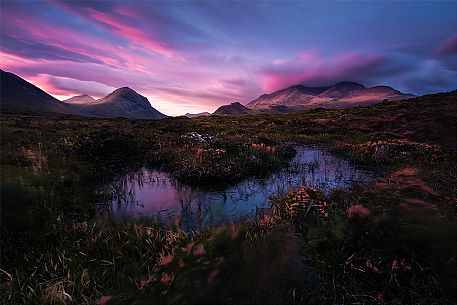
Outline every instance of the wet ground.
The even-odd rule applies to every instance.
[[[354,182],[365,182],[371,180],[374,176],[372,171],[352,164],[347,160],[333,154],[323,145],[295,146],[296,154],[288,167],[266,178],[252,178],[228,187],[217,186],[205,188],[183,184],[178,182],[167,173],[162,171],[145,169],[129,175],[123,179],[107,186],[115,195],[113,200],[107,204],[103,204],[98,211],[99,218],[110,219],[118,222],[133,217],[148,217],[168,226],[177,223],[185,230],[198,228],[202,226],[211,226],[245,220],[254,219],[259,211],[269,207],[271,198],[303,186],[309,186],[321,190],[327,194],[336,189],[349,189]]]

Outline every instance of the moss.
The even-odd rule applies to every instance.
[[[451,304],[456,302],[455,231],[457,121],[456,92],[447,94],[427,96],[410,100],[342,110],[317,109],[284,115],[253,115],[241,117],[218,116],[193,119],[173,118],[157,121],[71,117],[1,116],[1,170],[2,230],[1,295],[8,304],[35,304],[40,303],[93,304],[103,295],[113,296],[109,304],[270,303],[332,304],[339,303],[394,304]],[[196,183],[230,183],[254,175],[265,175],[285,165],[294,153],[288,141],[324,142],[353,162],[363,162],[383,173],[383,177],[368,185],[357,185],[350,191],[336,191],[328,197],[315,190],[300,190],[277,199],[274,206],[256,222],[187,233],[165,229],[148,222],[102,225],[93,220],[95,203],[107,194],[95,193],[97,187],[144,166],[165,168],[181,181]],[[348,218],[348,208],[359,206],[370,211],[366,217]],[[197,141],[184,136],[193,132],[210,135],[213,140]]]

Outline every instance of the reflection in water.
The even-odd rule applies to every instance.
[[[291,162],[289,167],[264,179],[254,178],[248,179],[224,189],[204,189],[179,183],[166,172],[145,169],[126,178],[121,182],[109,186],[115,195],[113,201],[99,210],[100,218],[109,218],[117,222],[130,217],[152,217],[157,221],[166,225],[172,225],[178,220],[182,229],[187,230],[204,226],[210,226],[247,219],[255,218],[257,212],[269,206],[269,198],[303,186],[309,186],[319,189],[328,194],[335,189],[345,189],[350,188],[353,182],[367,181],[371,179],[373,175],[370,171],[360,169],[350,164],[347,160],[333,155],[323,147],[318,145],[295,147],[297,154]]]

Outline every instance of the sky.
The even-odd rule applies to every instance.
[[[342,81],[355,81],[367,86],[388,85],[406,93],[421,94],[453,90],[457,88],[457,1],[400,1],[213,1],[9,1],[1,0],[0,69],[15,73],[60,99],[82,94],[100,98],[119,87],[128,86],[148,98],[153,107],[168,115],[213,111],[222,105],[234,102],[247,103],[264,93],[269,93],[297,84],[316,86],[330,85]]]

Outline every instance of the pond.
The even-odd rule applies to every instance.
[[[331,153],[324,145],[315,145],[295,146],[296,154],[287,167],[265,178],[250,178],[234,185],[226,187],[202,188],[179,183],[164,171],[143,169],[126,177],[122,180],[108,186],[115,191],[114,199],[107,204],[101,205],[98,211],[98,218],[119,222],[134,217],[147,217],[167,226],[178,224],[184,230],[196,229],[206,226],[212,226],[244,220],[254,219],[258,213],[269,206],[273,197],[304,186],[308,186],[322,190],[326,195],[336,189],[349,189],[354,182],[365,182],[373,179],[374,173],[367,169],[352,164],[347,160]]]

